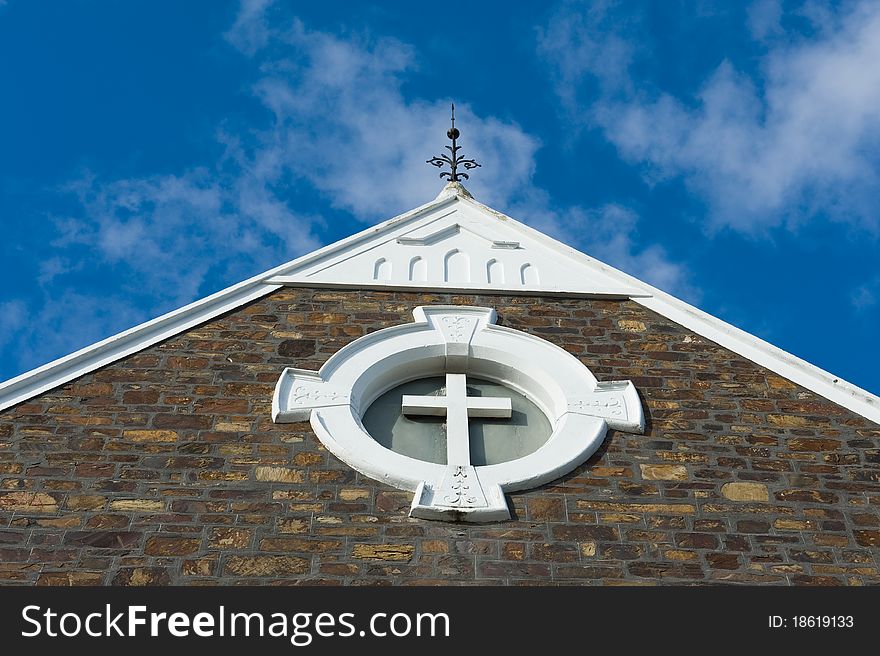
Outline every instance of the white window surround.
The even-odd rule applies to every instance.
[[[318,372],[285,368],[276,386],[272,410],[273,420],[280,423],[309,420],[318,438],[337,457],[365,475],[398,488],[415,492],[410,515],[423,518],[485,522],[511,518],[503,492],[532,488],[559,478],[585,461],[600,447],[608,428],[641,433],[644,428],[644,413],[635,387],[628,381],[600,383],[577,358],[551,343],[527,333],[496,325],[496,313],[492,308],[457,306],[420,306],[413,311],[414,322],[380,330],[352,342],[332,356]],[[416,379],[447,373],[462,373],[502,384],[526,396],[547,416],[553,429],[550,439],[536,451],[521,458],[499,464],[473,467],[468,463],[435,464],[396,453],[380,445],[366,431],[359,419],[372,402],[391,388]],[[469,491],[466,498],[452,490],[461,490],[464,484]]]

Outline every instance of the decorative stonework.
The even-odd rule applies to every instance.
[[[638,394],[630,381],[600,383],[578,359],[551,343],[523,332],[495,325],[496,313],[490,308],[451,306],[421,306],[414,310],[415,323],[383,329],[354,341],[331,357],[318,372],[286,368],[277,383],[273,403],[273,420],[280,423],[310,420],[317,435],[329,450],[356,470],[401,489],[414,491],[410,515],[423,518],[486,522],[510,518],[504,492],[535,487],[555,479],[582,463],[600,446],[608,427],[631,432],[642,432],[645,422]],[[447,416],[447,465],[414,459],[381,446],[364,430],[360,417],[376,398],[406,381],[445,374],[447,391],[445,397],[404,396],[403,413]],[[534,452],[514,460],[491,465],[473,466],[469,458],[468,417],[510,417],[510,400],[466,396],[467,375],[493,381],[525,395],[547,416],[553,429],[550,439]]]

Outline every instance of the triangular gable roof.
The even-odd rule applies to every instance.
[[[284,286],[373,289],[418,289],[443,291],[557,295],[578,297],[628,298],[702,336],[880,425],[880,398],[633,277],[588,256],[474,200],[459,183],[449,183],[437,198],[422,206],[207,297],[0,384],[0,411],[264,296]]]

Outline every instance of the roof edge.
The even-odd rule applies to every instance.
[[[627,297],[641,305],[811,391],[880,425],[880,397],[869,392],[636,278],[579,251],[541,232],[475,200],[464,187],[448,184],[434,200],[185,306],[22,374],[0,384],[0,411],[178,334],[194,326],[253,301],[294,282],[283,277],[319,258],[360,242],[394,225],[456,200],[467,203],[512,223],[547,245],[577,259],[583,260],[635,292]],[[453,291],[484,293],[511,293],[502,289],[457,288]],[[411,289],[408,285],[389,285],[383,289]],[[333,287],[312,282],[311,287]]]
[[[447,185],[438,197],[431,201],[339,241],[330,244],[172,311],[119,333],[0,383],[0,412],[56,387],[180,333],[192,327],[239,307],[279,289],[281,285],[268,282],[273,276],[283,275],[329,253],[365,239],[397,223],[414,218],[424,212],[446,204],[461,196]]]
[[[541,241],[574,257],[585,260],[621,284],[640,290],[644,293],[630,298],[640,304],[712,341],[793,382],[880,425],[880,397],[775,346],[676,297],[577,250],[472,198],[460,197],[464,201],[511,222]]]

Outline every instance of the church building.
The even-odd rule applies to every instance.
[[[459,158],[454,126],[450,154],[431,162],[452,166],[440,195],[422,206],[203,299],[0,384],[0,584],[49,585],[629,585],[660,584],[859,585],[880,584],[880,398],[478,202],[460,182],[477,163]]]

